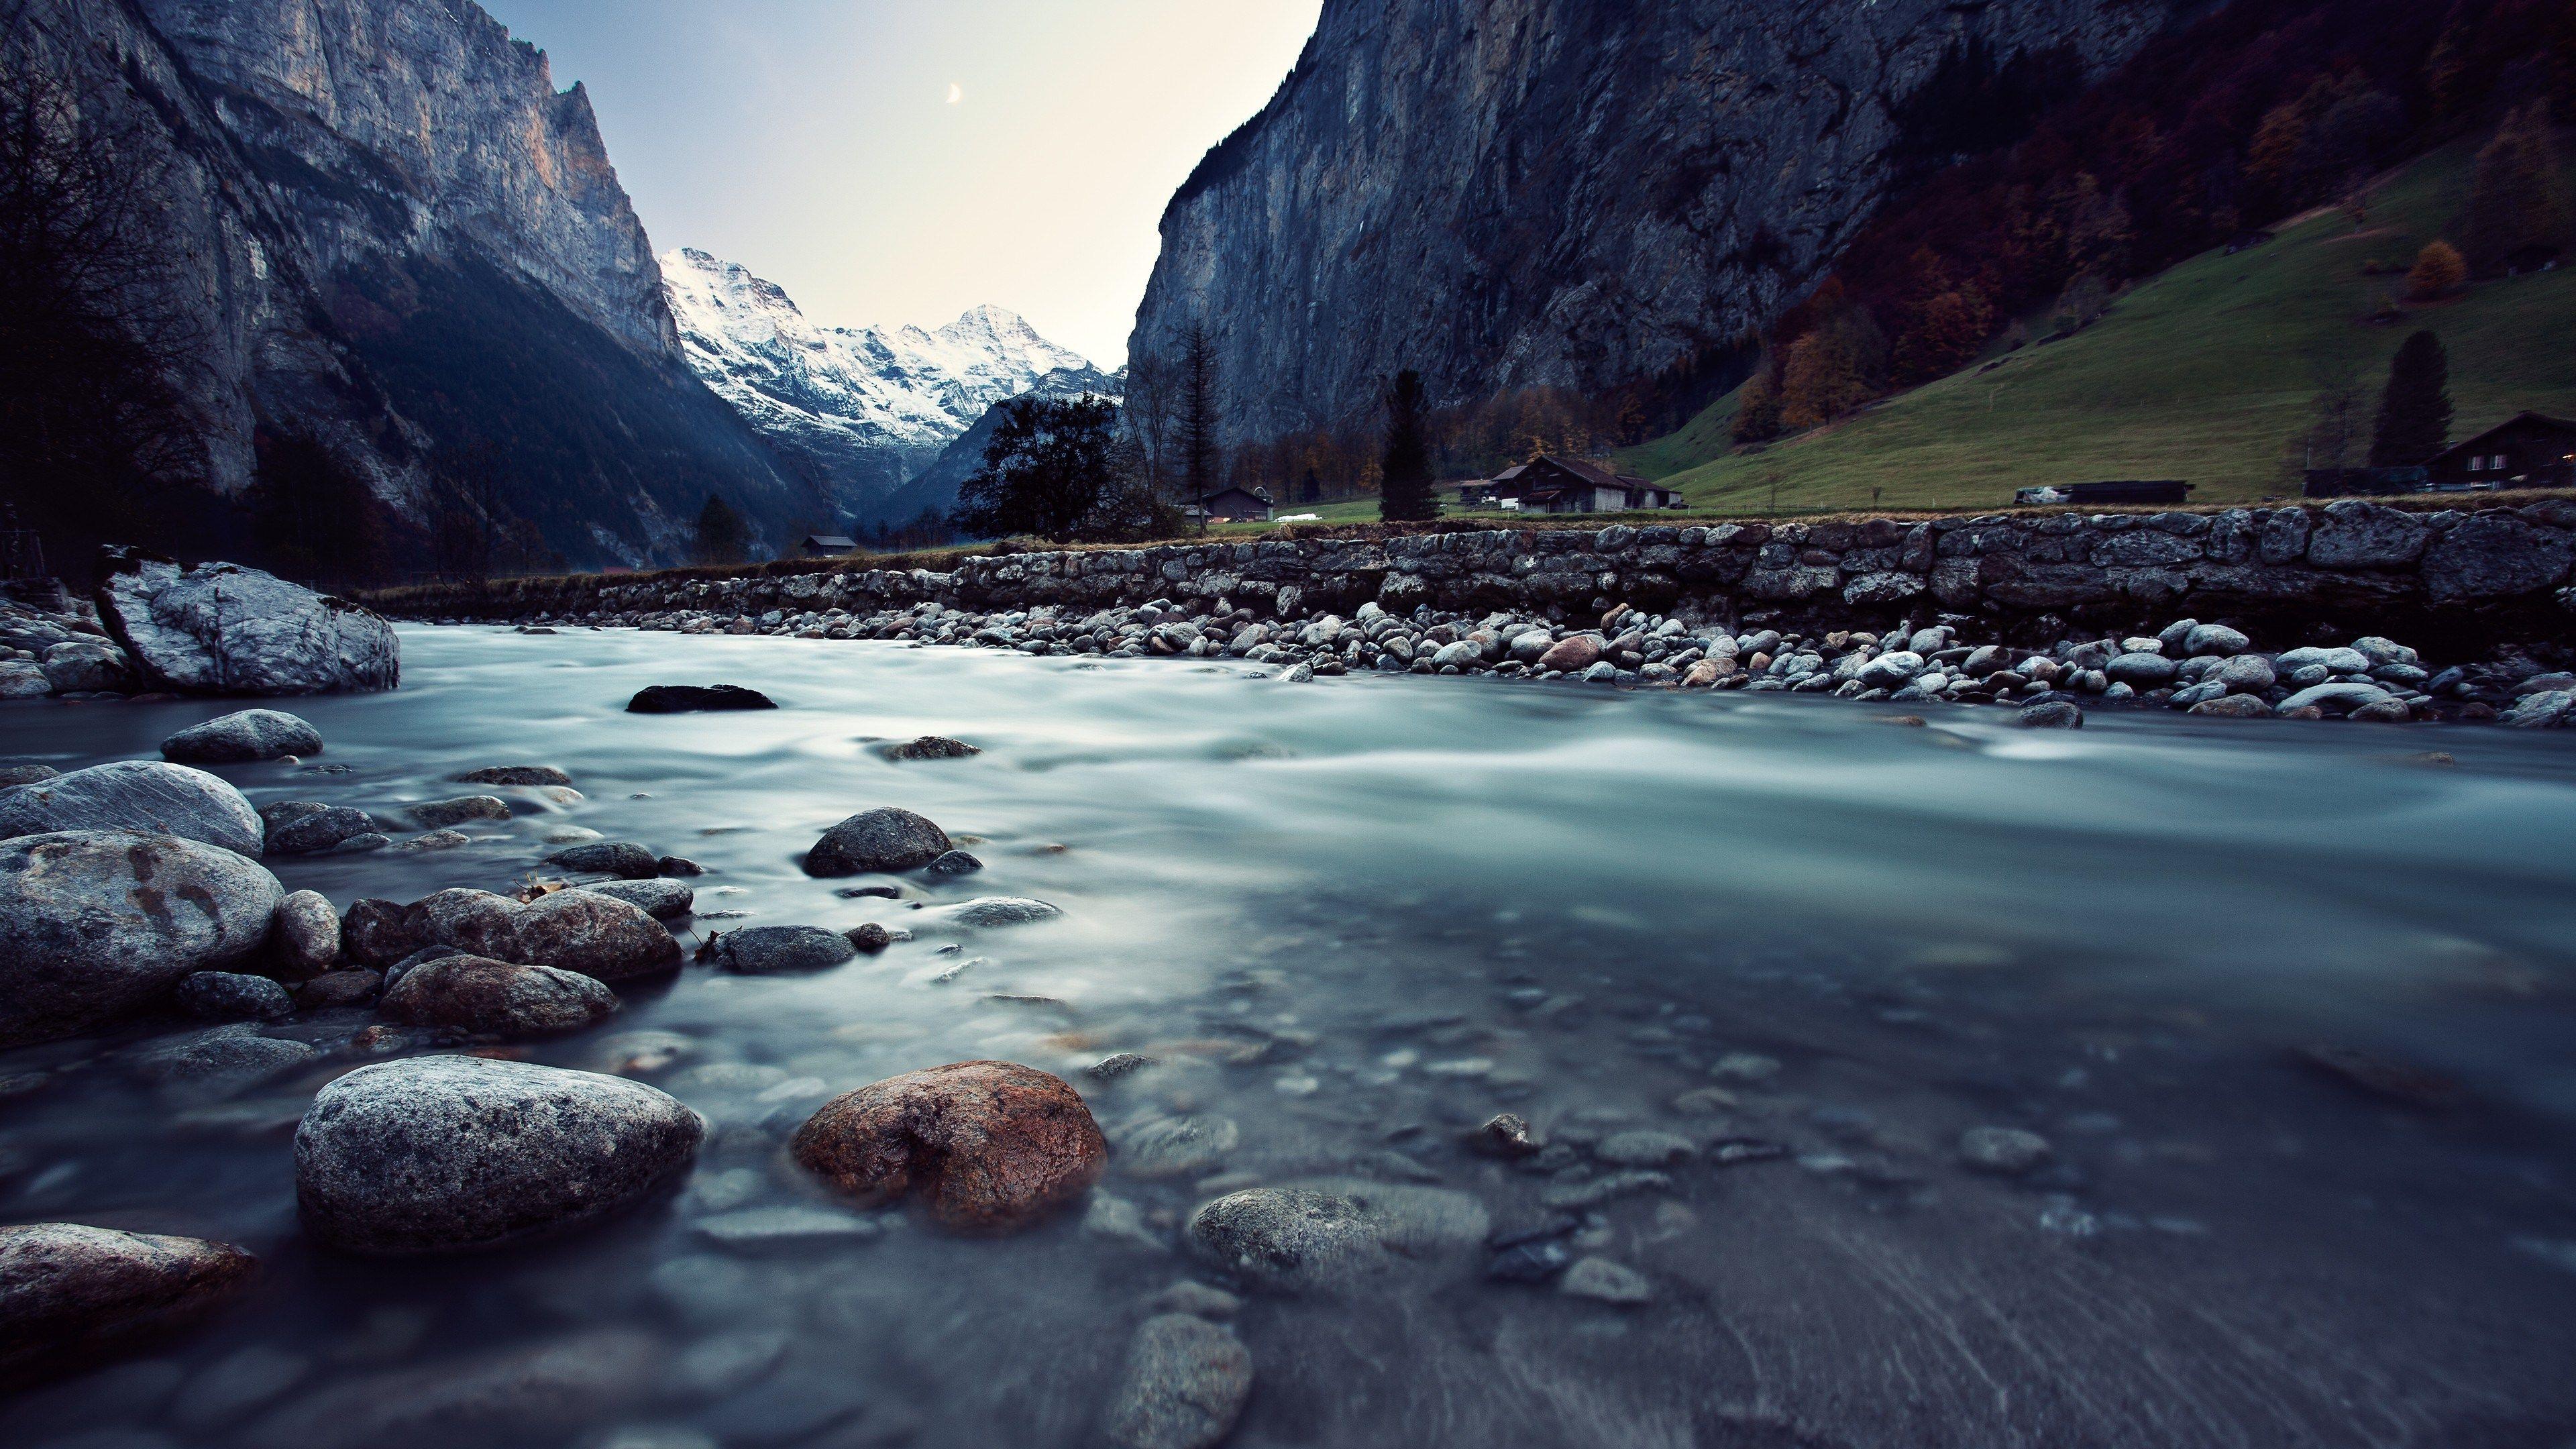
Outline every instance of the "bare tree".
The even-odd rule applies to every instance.
[[[45,65],[27,2],[0,11],[0,299],[0,497],[18,504],[32,523],[57,535],[60,553],[118,537],[154,541],[175,531],[187,506],[182,482],[203,469],[203,443],[185,404],[185,388],[204,341],[191,315],[177,300],[184,259],[163,228],[158,211],[176,158],[141,100],[83,91]]]

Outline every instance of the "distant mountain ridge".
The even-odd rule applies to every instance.
[[[1053,375],[1107,381],[1085,358],[1042,337],[1021,317],[997,306],[978,306],[940,328],[835,328],[812,323],[782,288],[741,266],[692,247],[665,252],[660,265],[684,353],[696,374],[778,450],[820,484],[842,512],[866,519],[912,515],[894,496],[1004,399],[1032,391]]]
[[[816,492],[687,369],[651,245],[616,175],[583,88],[555,89],[548,59],[468,0],[30,0],[0,60],[62,77],[91,120],[136,135],[159,246],[175,259],[162,299],[196,339],[183,386],[200,455],[182,481],[239,519],[271,441],[308,440],[365,482],[396,522],[396,550],[422,556],[460,468],[488,465],[501,474],[500,509],[572,564],[675,562],[687,554],[692,521],[709,495],[725,497],[768,545],[824,510]],[[221,537],[190,536],[169,546],[229,548]]]

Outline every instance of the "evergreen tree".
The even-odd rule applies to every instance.
[[[695,524],[694,557],[701,564],[730,564],[744,561],[750,545],[749,529],[739,514],[719,497],[710,493]]]
[[[2547,101],[2535,101],[2510,113],[2477,158],[2463,237],[2468,259],[2482,275],[2503,272],[2514,253],[2527,248],[2554,248],[2566,240],[2571,225],[2568,183],[2559,162]]]
[[[1437,516],[1428,433],[1429,406],[1420,373],[1407,369],[1398,373],[1385,392],[1386,432],[1383,456],[1380,506],[1381,518],[1387,521],[1427,521]]]
[[[2447,353],[2438,338],[2429,330],[2420,330],[2406,338],[2393,359],[2375,419],[2370,455],[2372,467],[2405,466],[2422,463],[2446,447],[2453,408],[2447,389]]]
[[[1219,386],[1216,346],[1204,324],[1193,321],[1183,333],[1180,384],[1179,448],[1185,494],[1190,500],[1203,497],[1220,487]]]
[[[1311,504],[1318,502],[1322,499],[1322,484],[1315,468],[1309,466],[1304,473],[1299,492],[1299,502]]]

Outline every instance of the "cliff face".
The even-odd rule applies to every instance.
[[[2181,0],[1633,0],[1326,0],[1316,36],[1269,106],[1210,154],[1167,208],[1160,254],[1131,341],[1131,356],[1165,356],[1193,320],[1218,337],[1235,440],[1364,420],[1387,375],[1417,367],[1444,403],[1540,384],[1594,390],[1650,375],[1765,322],[1812,284],[1878,204],[1907,145],[1906,104],[1951,54],[1977,42],[1998,60],[2050,50],[2088,77],[2127,56],[2187,5]]]
[[[255,478],[257,436],[311,436],[368,479],[399,515],[426,531],[449,464],[466,455],[500,471],[506,507],[572,563],[672,561],[686,553],[689,524],[709,494],[724,496],[769,540],[829,515],[813,485],[784,469],[748,426],[689,373],[650,244],[611,166],[584,91],[555,91],[547,61],[468,0],[34,0],[10,48],[68,77],[85,108],[150,122],[170,163],[152,173],[203,356],[187,386],[205,422],[204,487],[237,499]]]

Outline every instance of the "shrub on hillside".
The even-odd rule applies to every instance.
[[[2408,296],[2410,300],[2429,301],[2448,295],[2462,285],[2467,275],[2467,265],[2460,252],[2447,242],[2437,238],[2422,247],[2408,276]]]

